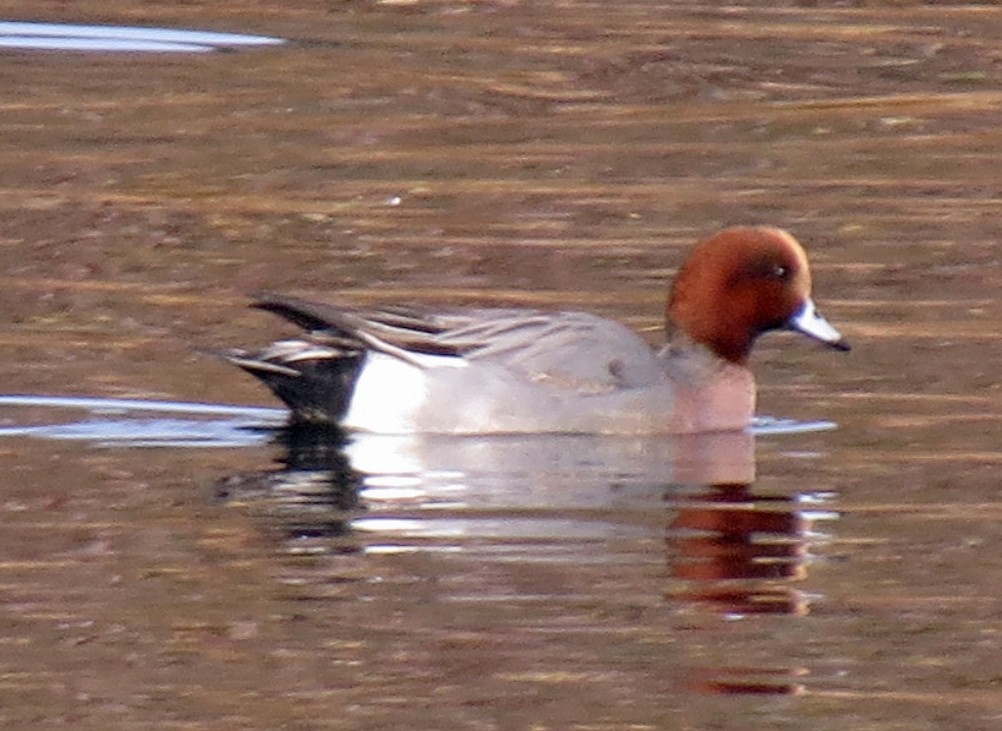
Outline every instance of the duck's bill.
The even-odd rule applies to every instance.
[[[838,330],[833,327],[821,314],[816,308],[812,300],[807,299],[800,309],[787,323],[787,327],[839,350],[849,351],[851,346]]]

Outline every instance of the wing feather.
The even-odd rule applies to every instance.
[[[423,367],[443,366],[451,358],[499,364],[518,372],[525,378],[592,393],[648,385],[656,380],[661,372],[653,349],[638,335],[619,323],[582,312],[554,312],[525,309],[472,309],[435,312],[403,307],[371,309],[341,307],[277,295],[264,295],[253,305],[282,317],[307,330],[306,340],[343,349],[352,342],[358,349],[371,348]],[[442,358],[421,358],[417,356],[446,356]]]

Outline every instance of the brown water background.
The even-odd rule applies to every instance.
[[[818,303],[856,346],[846,357],[782,335],[765,338],[754,356],[764,415],[837,422],[837,431],[759,437],[752,495],[716,488],[699,494],[737,509],[709,513],[636,468],[613,474],[516,464],[478,478],[462,506],[446,497],[452,477],[421,478],[447,491],[364,495],[370,526],[355,514],[305,517],[267,494],[220,501],[218,480],[273,469],[279,447],[144,449],[10,437],[0,443],[0,724],[11,728],[146,729],[986,729],[1002,725],[1002,546],[999,430],[1002,143],[1002,10],[996,3],[856,2],[704,3],[668,2],[110,2],[0,2],[2,18],[151,25],[264,34],[291,39],[287,47],[196,56],[3,52],[0,67],[0,388],[3,392],[273,404],[257,384],[197,348],[262,342],[287,330],[245,307],[247,293],[264,288],[360,302],[503,303],[590,309],[651,330],[660,323],[665,284],[690,242],[729,223],[765,222],[791,229],[810,249]],[[753,543],[762,526],[720,529],[712,546],[688,531],[747,510],[770,522],[772,564]],[[785,569],[721,582],[693,577],[713,562]],[[45,422],[46,409],[4,409],[4,424]]]

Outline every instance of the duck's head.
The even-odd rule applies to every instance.
[[[697,244],[681,267],[670,291],[667,308],[668,326],[706,347],[724,360],[741,365],[746,363],[755,339],[769,330],[786,329],[794,330],[839,350],[850,350],[847,341],[817,310],[811,298],[811,278],[807,258],[803,248],[792,235],[776,227],[743,227],[728,228]]]

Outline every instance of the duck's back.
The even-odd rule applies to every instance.
[[[444,328],[434,339],[436,343],[456,347],[470,367],[477,368],[489,364],[505,367],[533,382],[546,383],[584,393],[596,393],[646,386],[662,377],[655,352],[639,335],[617,322],[582,312],[553,312],[523,309],[470,309],[435,315],[432,320]]]

